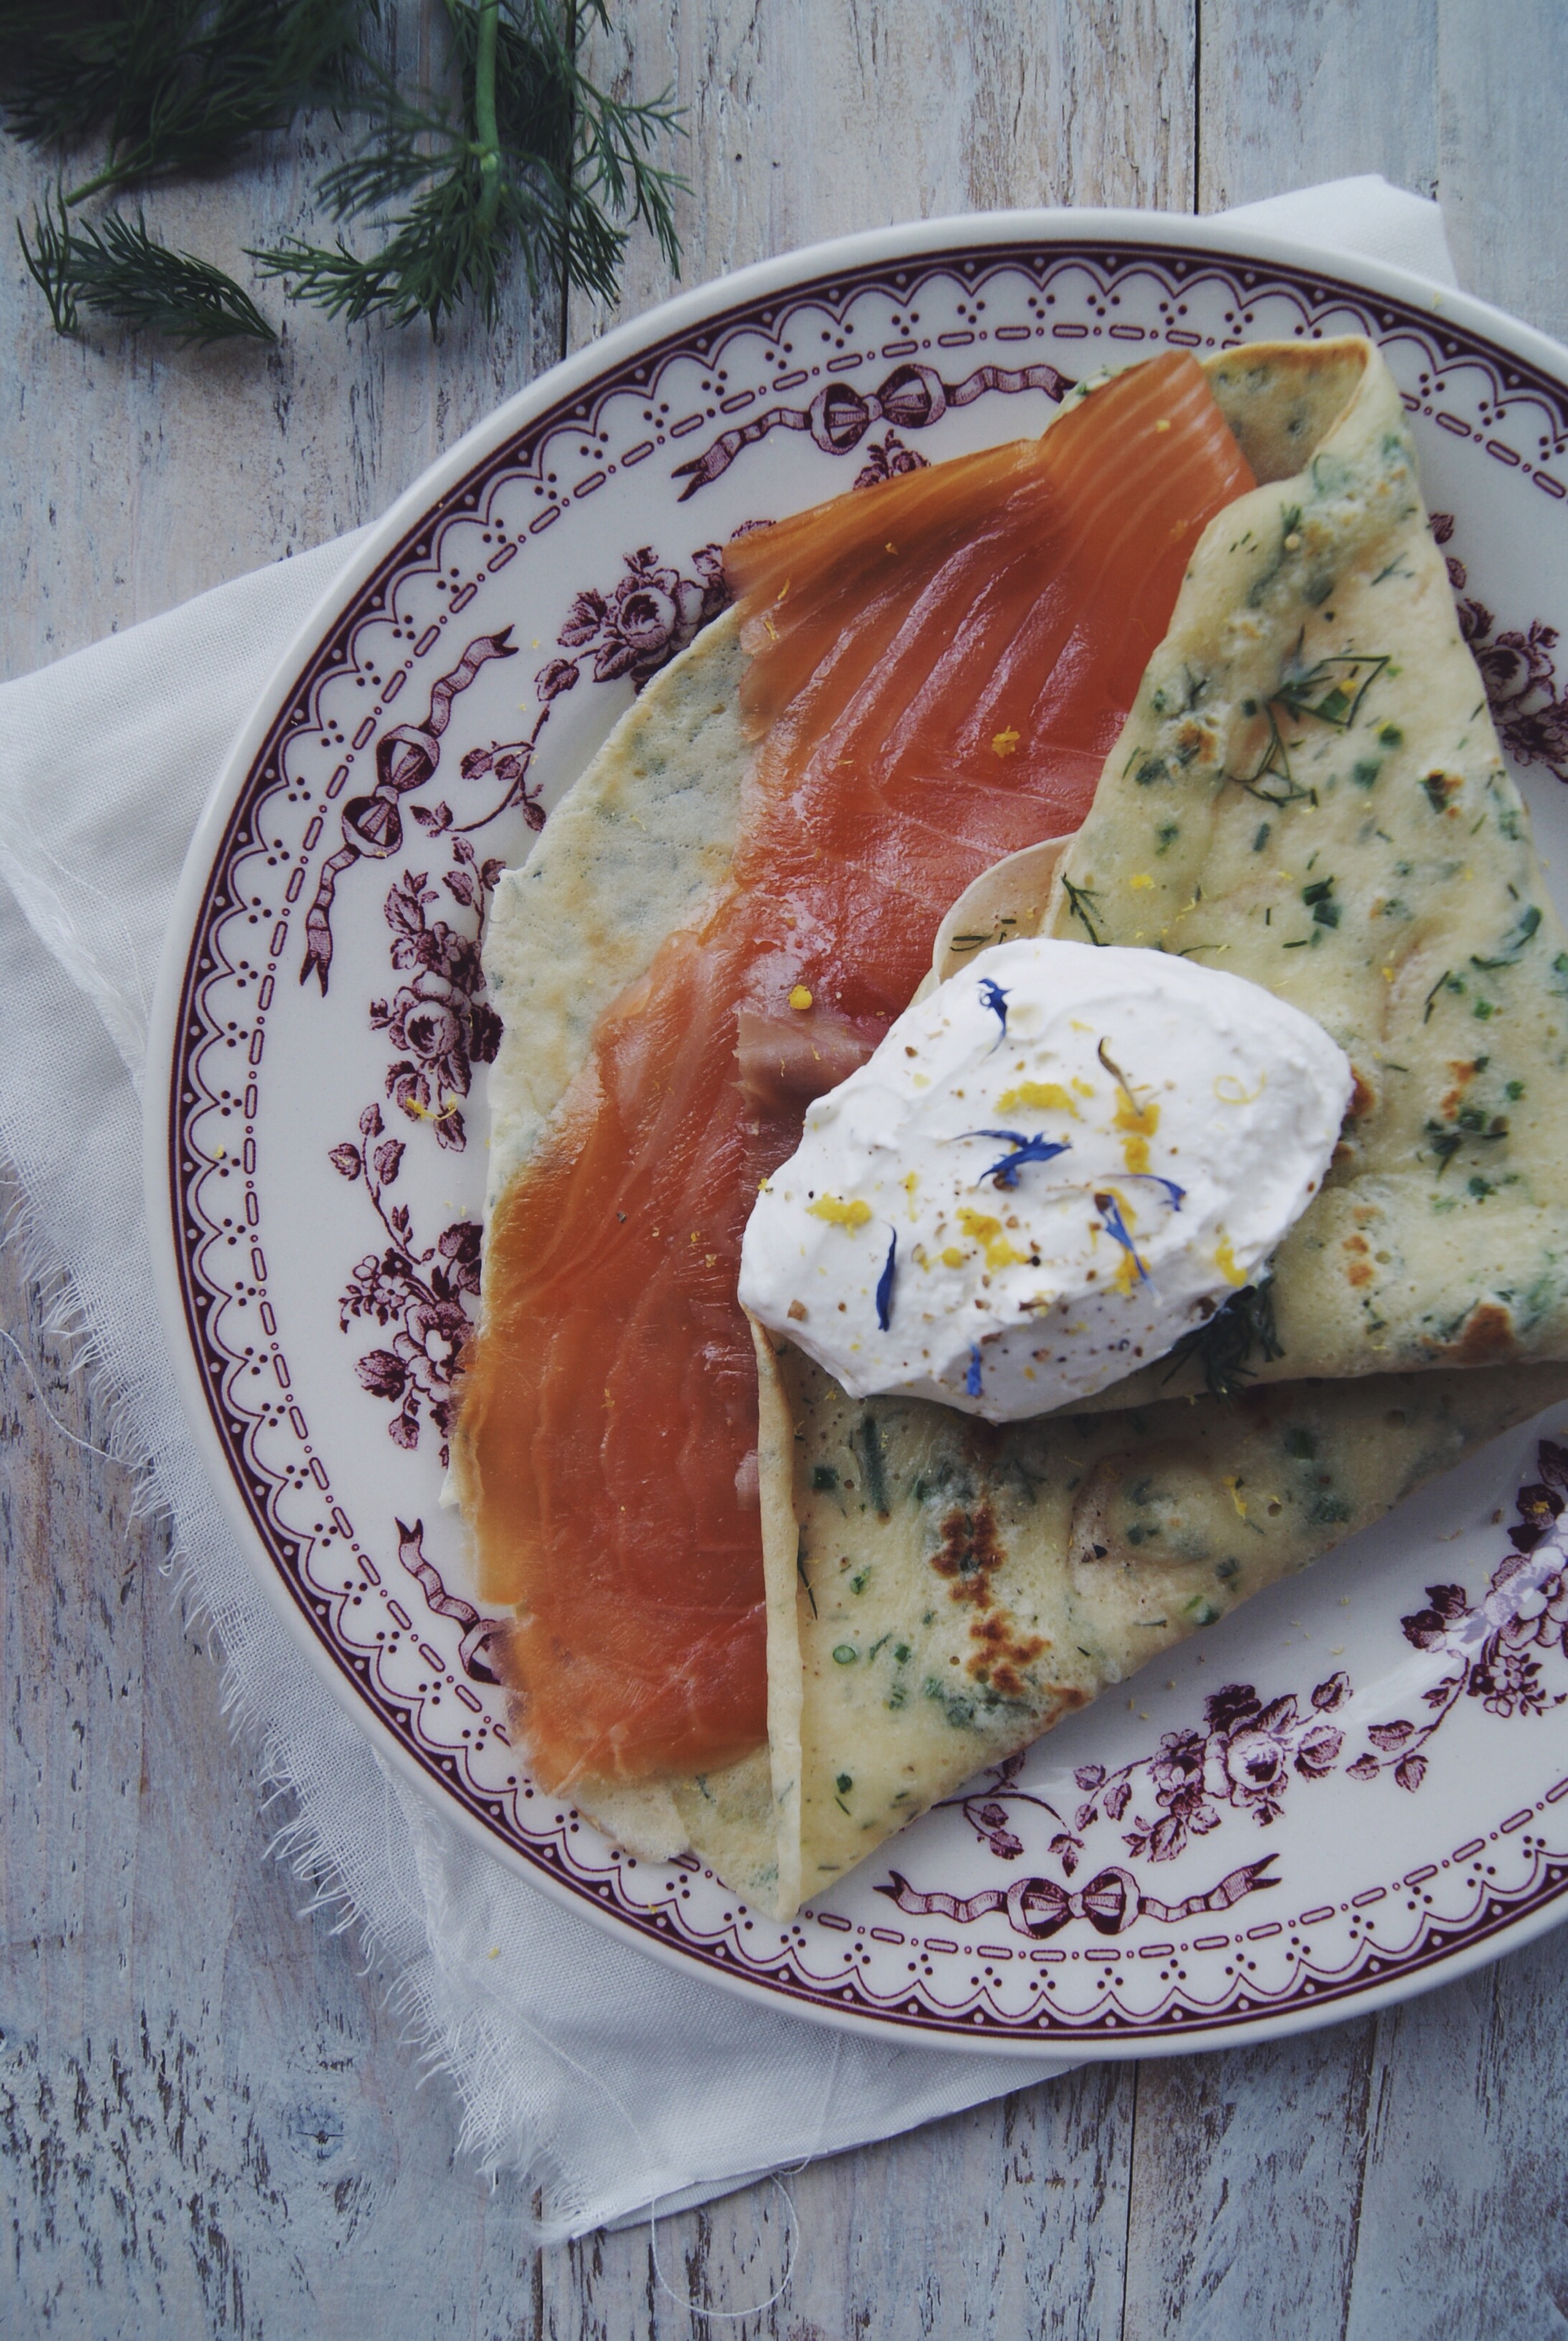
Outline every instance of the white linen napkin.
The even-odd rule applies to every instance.
[[[175,882],[195,822],[236,731],[305,618],[361,538],[355,534],[237,581],[0,691],[0,1149],[15,1170],[26,1232],[67,1290],[85,1350],[115,1403],[116,1445],[171,1514],[187,1585],[212,1620],[235,1715],[261,1744],[260,1776],[293,1792],[292,1848],[362,1924],[465,2107],[464,2143],[489,2166],[523,2172],[542,2189],[541,2242],[707,2199],[773,2168],[880,2137],[1066,2070],[1074,2060],[898,2048],[766,2010],[646,1957],[534,1890],[394,1776],[302,1655],[228,1529],[187,1432],[156,1314],[140,1187],[140,1091],[154,978]],[[1364,176],[1274,198],[1230,214],[1237,223],[1382,256],[1450,286],[1455,283],[1438,206]]]

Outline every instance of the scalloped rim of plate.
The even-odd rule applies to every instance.
[[[1223,217],[1085,207],[963,214],[875,229],[812,244],[723,276],[654,306],[551,368],[475,424],[410,485],[369,531],[297,630],[237,736],[199,817],[173,900],[151,1014],[144,1108],[144,1177],[155,1279],[163,1325],[188,1424],[230,1527],[311,1669],[388,1762],[475,1843],[536,1889],[687,1977],[698,1976],[766,2009],[910,2048],[923,2047],[1054,2067],[1244,2047],[1354,2019],[1463,1977],[1568,1920],[1568,1893],[1507,1922],[1424,1967],[1326,2001],[1177,2035],[1034,2041],[897,2021],[794,1997],[752,1977],[696,1960],[679,1946],[630,1928],[615,1914],[511,1850],[420,1764],[327,1656],[258,1541],[224,1456],[186,1331],[166,1150],[180,999],[194,931],[213,861],[284,691],[332,621],[391,552],[490,451],[600,376],[712,317],[778,291],[796,293],[850,271],[963,245],[1102,242],[1279,264],[1449,318],[1568,386],[1568,348],[1491,304],[1370,256],[1246,226],[1238,233]]]

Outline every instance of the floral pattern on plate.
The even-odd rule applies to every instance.
[[[469,1597],[460,1530],[439,1499],[457,1358],[476,1303],[485,1072],[498,1034],[478,955],[490,891],[640,687],[723,603],[717,545],[746,523],[1043,424],[1074,378],[1158,349],[1364,330],[1380,342],[1406,395],[1471,640],[1549,850],[1568,867],[1568,721],[1553,663],[1568,606],[1568,393],[1529,338],[1356,282],[1229,253],[1212,225],[1173,244],[1168,222],[1043,220],[1032,238],[1013,220],[888,233],[713,289],[574,362],[494,418],[394,512],[258,715],[193,855],[159,1010],[169,1074],[159,1114],[171,1239],[163,1277],[198,1428],[261,1568],[387,1751],[503,1855],[640,1943],[794,2009],[899,2035],[1007,2048],[1083,2041],[1114,2055],[1290,2027],[1413,1988],[1556,1918],[1568,1880],[1560,1446],[1523,1430],[1324,1562],[1170,1656],[1165,1681],[1140,1678],[922,1822],[784,1927],[755,1916],[695,1866],[633,1861],[527,1778],[494,1676],[494,1621]]]

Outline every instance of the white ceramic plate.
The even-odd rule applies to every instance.
[[[168,1323],[196,1431],[245,1542],[317,1663],[379,1744],[503,1858],[626,1937],[777,2005],[909,2040],[1138,2054],[1253,2037],[1358,2011],[1460,1972],[1568,1915],[1568,1459],[1538,1426],[1507,1439],[1294,1583],[1264,1595],[899,1838],[788,1926],[757,1918],[698,1867],[634,1862],[531,1781],[510,1739],[454,1519],[437,1508],[454,1359],[474,1309],[488,1061],[496,1034],[475,948],[489,889],[645,680],[723,601],[715,548],[738,527],[924,461],[1038,430],[1072,377],[1173,344],[1202,352],[1248,338],[1366,332],[1381,344],[1405,394],[1469,633],[1559,880],[1568,867],[1568,697],[1557,681],[1558,627],[1568,621],[1568,354],[1490,309],[1373,265],[1148,214],[1007,214],[894,229],[790,256],[682,298],[556,369],[454,449],[389,514],[305,632],[245,733],[191,848],[158,1000],[147,1173]]]

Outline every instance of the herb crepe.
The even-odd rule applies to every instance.
[[[887,1399],[857,1405],[796,1353],[760,1335],[759,1480],[768,1626],[768,1746],[717,1771],[629,1787],[580,1779],[574,1798],[619,1840],[655,1857],[690,1847],[756,1906],[784,1915],[980,1767],[1014,1750],[1154,1655],[1378,1516],[1411,1489],[1568,1390],[1568,1371],[1537,1364],[1320,1384],[990,1430],[939,1407]],[[1396,396],[1365,344],[1230,353],[1208,372],[1258,478],[1293,481],[1327,446],[1346,476],[1319,496],[1266,486],[1251,497],[1276,523],[1273,550],[1223,575],[1194,618],[1193,583],[1236,534],[1234,505],[1212,526],[1183,588],[1172,633],[1134,714],[1143,762],[1166,752],[1174,771],[1139,781],[1126,744],[1108,765],[1089,823],[1070,852],[1057,909],[1111,937],[1109,868],[1134,911],[1158,892],[1163,862],[1180,873],[1160,916],[1205,909],[1232,933],[1211,846],[1232,796],[1251,816],[1244,877],[1287,870],[1306,940],[1283,963],[1317,969],[1329,944],[1363,944],[1373,913],[1352,869],[1296,872],[1270,842],[1294,809],[1326,814],[1375,794],[1396,745],[1383,740],[1378,777],[1308,776],[1298,740],[1310,726],[1340,745],[1372,724],[1414,732],[1440,696],[1421,669],[1444,612],[1442,663],[1459,652],[1466,711],[1481,697],[1425,529]],[[721,620],[655,681],[555,813],[529,862],[498,892],[484,961],[506,1031],[492,1081],[491,1210],[547,1141],[564,1097],[588,1061],[594,1021],[725,882],[749,749],[737,716],[744,656],[734,616]],[[1304,605],[1323,630],[1345,595],[1307,602],[1298,554],[1324,543],[1323,515],[1352,537],[1360,477],[1403,550],[1421,621],[1396,608],[1388,647],[1303,657],[1289,617]],[[1491,793],[1493,838],[1534,870],[1516,798],[1500,772],[1483,706],[1475,721],[1488,745],[1473,785]],[[1213,721],[1185,679],[1204,671],[1247,665],[1233,723],[1189,782]],[[1521,902],[1538,914],[1505,966],[1560,949],[1538,882]],[[1242,780],[1219,779],[1240,724],[1256,752]],[[1282,1254],[1281,1338],[1316,1338],[1289,1297]],[[1369,1101],[1348,1134],[1347,1169],[1380,1119]],[[1374,1101],[1385,1071],[1363,1042],[1351,1052]],[[1510,1126],[1477,1142],[1486,1160],[1518,1143]],[[1459,1130],[1483,1061],[1440,1126]],[[1363,1374],[1385,1363],[1363,1340],[1353,1364],[1332,1370]],[[1398,714],[1373,708],[1373,685],[1403,691]],[[1184,699],[1155,711],[1153,695],[1178,674]],[[1435,1157],[1421,1173],[1442,1204],[1446,1191]],[[1268,981],[1260,967],[1228,955],[1215,963]],[[1305,1002],[1330,1022],[1331,986]],[[1154,921],[1116,941],[1159,941]]]
[[[764,1520],[771,1585],[795,1564],[794,1665],[770,1643],[770,1668],[788,1694],[770,1709],[782,1912],[814,1894],[983,1767],[998,1763],[1173,1646],[1323,1554],[1497,1434],[1568,1394],[1568,1368],[1548,1365],[1277,1385],[1229,1400],[1168,1400],[1127,1412],[1038,1419],[995,1429],[930,1401],[898,1399],[852,1400],[814,1363],[786,1345],[763,1369],[764,1412],[787,1415],[792,1433]],[[699,1835],[694,1848],[735,1884]]]
[[[1204,1386],[1204,1350],[1266,1380],[1568,1356],[1568,1164],[1563,1105],[1568,1059],[1568,950],[1426,520],[1400,394],[1369,344],[1313,350],[1241,350],[1210,364],[1211,385],[1244,445],[1254,409],[1280,454],[1276,417],[1293,380],[1318,372],[1343,403],[1291,470],[1241,498],[1207,531],[1088,818],[1063,854],[1044,932],[1182,953],[1255,981],[1313,1015],[1350,1056],[1358,1081],[1339,1152],[1322,1190],[1277,1251],[1263,1305],[1246,1303],[1174,1370],[1169,1359],[1083,1405],[1104,1407]]]

